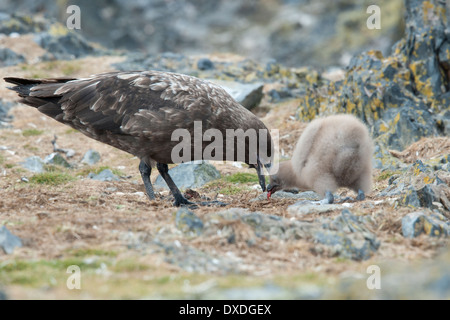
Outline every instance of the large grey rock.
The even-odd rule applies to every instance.
[[[322,226],[324,228],[314,233],[313,237],[318,242],[324,244],[333,248],[339,256],[355,260],[367,260],[377,251],[380,245],[380,241],[376,239],[376,236],[367,227],[367,221],[362,217],[353,215],[348,209],[344,209],[340,215],[328,222],[325,221]]]
[[[12,108],[13,104],[8,102],[3,101],[5,100],[0,99],[0,128],[6,128],[11,126],[10,123],[12,121],[12,117],[9,113],[9,110]]]
[[[89,165],[93,165],[99,161],[101,157],[99,153],[100,152],[94,151],[96,150],[89,149],[84,155],[81,161],[81,163]]]
[[[446,236],[450,236],[450,221],[445,217],[436,213],[431,214],[427,214],[423,212],[419,211],[417,212],[413,212],[408,214],[402,218],[402,233],[404,237],[409,238],[413,238],[418,236],[421,234],[426,234],[432,237]]]
[[[348,209],[344,209],[339,216],[332,218],[321,218],[313,222],[295,221],[277,216],[264,214],[257,212],[249,212],[248,210],[239,208],[231,208],[215,213],[209,214],[203,217],[204,225],[204,234],[219,234],[229,240],[236,236],[236,231],[229,227],[236,224],[224,224],[228,227],[224,227],[223,220],[236,221],[240,221],[251,227],[255,236],[267,239],[277,238],[287,241],[294,241],[298,239],[304,239],[314,243],[318,243],[324,245],[329,248],[331,254],[354,260],[365,260],[369,258],[378,250],[380,243],[367,226],[368,222],[365,217],[353,215]],[[251,234],[246,233],[246,241],[249,246],[253,243]],[[217,231],[216,228],[222,228]]]
[[[313,191],[308,191],[296,193],[289,192],[283,191],[279,191],[271,195],[271,199],[286,199],[307,200],[316,201],[321,199],[320,195],[316,193]],[[250,202],[260,201],[264,201],[267,200],[267,192],[265,192],[260,194],[255,198],[250,200]]]
[[[8,48],[0,48],[0,67],[4,67],[16,65],[22,63],[26,61],[23,55],[17,53]]]
[[[303,200],[305,201],[300,201],[288,207],[287,211],[291,214],[296,215],[305,215],[317,213],[320,214],[344,208],[342,207],[344,206],[337,204],[327,204],[311,203],[311,201]]]
[[[76,33],[68,31],[67,34],[59,36],[55,36],[48,32],[45,32],[35,35],[34,41],[44,49],[47,50],[50,55],[58,60],[68,60],[94,54],[98,51],[87,41],[82,37]]]
[[[0,246],[6,254],[10,254],[13,253],[15,247],[22,247],[22,242],[20,238],[12,234],[6,227],[7,226],[1,226],[0,229]]]
[[[177,228],[181,231],[186,234],[193,235],[201,235],[203,228],[203,223],[201,219],[197,217],[194,213],[186,208],[180,208],[176,213],[175,223]]]
[[[119,181],[120,179],[109,169],[104,169],[99,173],[97,174],[91,173],[87,176],[91,179],[101,181]]]
[[[45,157],[44,162],[46,164],[50,164],[62,166],[68,168],[72,167],[71,166],[61,154],[57,152],[55,152]]]
[[[220,178],[220,172],[212,165],[206,162],[198,161],[200,162],[192,162],[184,163],[180,164],[173,168],[168,171],[170,175],[177,186],[182,189],[191,188],[196,188],[200,187],[213,180]],[[154,184],[155,187],[160,188],[168,189],[167,185],[161,176],[158,176]]]
[[[219,80],[213,79],[208,80],[220,86],[232,96],[239,103],[246,108],[250,110],[258,106],[261,101],[263,97],[263,83],[242,83],[230,81]]]
[[[32,156],[27,158],[26,158],[24,162],[21,162],[21,166],[26,169],[32,172],[36,173],[40,173],[44,172],[44,163],[40,157],[36,156]]]

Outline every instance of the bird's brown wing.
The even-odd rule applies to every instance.
[[[171,135],[172,131],[178,128],[193,128],[193,121],[202,121],[206,129],[216,116],[222,110],[223,105],[232,105],[237,103],[221,88],[193,77],[171,73],[150,71],[148,72],[115,72],[96,75],[85,79],[47,79],[41,80],[13,78],[5,78],[6,81],[16,84],[12,89],[18,92],[22,98],[21,102],[37,108],[41,112],[57,120],[74,128],[95,139],[120,147],[110,141],[106,141],[111,134],[118,135],[128,135],[164,141]]]

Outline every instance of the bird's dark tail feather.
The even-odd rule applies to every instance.
[[[55,103],[60,97],[53,94],[56,89],[62,84],[75,79],[73,78],[61,78],[39,79],[32,79],[12,77],[6,77],[3,79],[7,82],[16,85],[12,87],[7,88],[18,93],[21,98],[20,102],[28,105],[34,107],[38,108],[46,104],[51,103]],[[38,94],[30,95],[32,88],[36,86],[42,86],[42,85],[46,86],[45,90],[40,90]]]

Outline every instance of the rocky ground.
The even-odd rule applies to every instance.
[[[332,66],[346,66],[353,55],[358,52],[376,47],[384,53],[389,53],[392,45],[402,36],[404,27],[403,16],[403,0],[378,0],[376,4],[383,8],[383,28],[368,30],[366,23],[368,17],[367,8],[374,3],[369,0],[356,1],[296,0],[218,0],[214,1],[200,0],[175,1],[159,0],[144,1],[138,0],[99,0],[95,1],[83,0],[60,1],[46,0],[3,0],[0,4],[0,11],[12,14],[20,12],[29,16],[40,14],[57,21],[65,21],[69,17],[65,9],[70,5],[78,5],[81,9],[81,28],[80,32],[85,38],[111,48],[119,48],[135,51],[144,50],[154,56],[162,52],[176,52],[191,55],[222,52],[232,52],[261,61],[278,60],[291,67],[305,65],[321,68]]]
[[[448,237],[450,233],[449,112],[446,98],[448,85],[445,64],[438,65],[440,77],[428,83],[425,78],[435,65],[416,58],[414,69],[401,62],[401,51],[386,58],[372,51],[355,58],[348,69],[325,73],[309,68],[289,68],[275,62],[263,63],[236,55],[120,54],[103,49],[57,27],[48,27],[45,21],[0,19],[0,50],[7,58],[0,69],[0,76],[46,77],[61,76],[79,77],[110,70],[155,69],[181,72],[221,82],[270,127],[280,130],[281,158],[289,158],[296,141],[311,118],[318,114],[345,112],[357,114],[369,125],[376,145],[374,158],[373,191],[362,203],[346,199],[356,195],[343,188],[336,193],[337,203],[333,205],[317,205],[318,196],[312,192],[281,192],[274,194],[270,200],[260,190],[255,172],[244,165],[227,163],[198,164],[176,169],[187,179],[193,169],[208,182],[184,181],[185,193],[195,201],[207,198],[227,203],[226,207],[204,207],[194,210],[174,208],[168,190],[160,188],[157,200],[151,202],[146,198],[138,169],[138,158],[92,140],[28,107],[19,105],[14,93],[0,85],[0,188],[0,297],[45,299],[138,298],[252,299],[387,298],[450,298]],[[81,267],[81,290],[69,290],[67,267],[73,265]],[[381,289],[370,290],[367,285],[372,264],[381,269]],[[4,30],[12,24],[15,34]],[[438,60],[446,62],[443,52]],[[153,172],[152,181],[157,180],[157,173]]]

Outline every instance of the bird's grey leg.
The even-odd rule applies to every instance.
[[[187,205],[193,205],[195,204],[189,201],[183,196],[178,188],[173,181],[168,172],[168,166],[167,164],[157,163],[157,168],[160,174],[167,184],[171,192],[175,199],[174,205],[176,206]]]
[[[356,198],[357,201],[361,201],[365,199],[365,195],[364,190],[363,192],[360,188],[358,191],[358,194]]]
[[[139,169],[145,188],[147,195],[150,200],[155,200],[155,196],[151,182],[150,178],[151,172],[151,167],[149,167],[142,159],[139,165]]]

